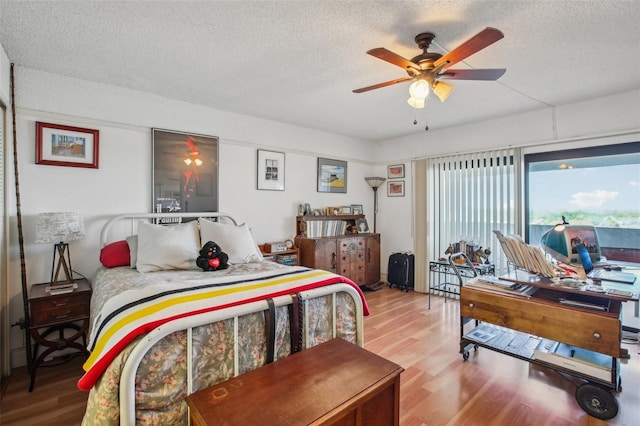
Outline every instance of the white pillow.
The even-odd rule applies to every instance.
[[[136,235],[132,235],[125,238],[129,246],[130,254],[130,265],[131,269],[135,269],[136,267],[137,262],[138,240],[138,236]]]
[[[158,225],[147,223],[141,223],[138,228],[138,245],[136,266],[139,272],[150,272],[163,270],[186,269],[197,269],[196,260],[199,254],[200,244],[196,220],[184,224],[174,225]]]
[[[238,226],[218,223],[204,218],[200,218],[200,238],[203,243],[210,241],[217,243],[228,256],[230,264],[239,264],[261,262],[263,258],[246,223]]]

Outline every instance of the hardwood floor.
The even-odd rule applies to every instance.
[[[620,407],[618,416],[607,422],[590,417],[579,407],[574,397],[575,385],[555,372],[514,358],[481,348],[465,362],[458,353],[459,329],[459,311],[457,302],[436,297],[431,298],[431,310],[427,309],[428,296],[420,293],[407,293],[385,287],[379,291],[365,293],[372,313],[365,321],[365,348],[395,362],[405,368],[401,378],[401,426],[433,425],[614,425],[637,426],[640,422],[640,359],[638,344],[624,344],[631,354],[631,360],[623,360],[621,369],[624,389],[617,396]],[[25,368],[16,369],[3,390],[0,419],[1,425],[79,425],[83,416],[87,393],[76,389],[76,382],[81,376],[82,359],[77,358],[64,365],[39,370],[34,391],[27,394],[28,378]]]

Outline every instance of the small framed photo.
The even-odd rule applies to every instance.
[[[99,156],[99,131],[97,130],[40,122],[36,122],[36,164],[61,166],[91,168],[98,168]]]
[[[320,209],[314,209],[313,212],[313,216],[322,216],[323,214],[322,215],[322,210]]]
[[[335,207],[327,207],[326,210],[326,215],[329,216],[339,216],[341,213],[341,207],[337,207],[333,206]]]
[[[305,203],[304,206],[304,215],[312,215],[313,212],[309,203]]]
[[[353,216],[354,215],[359,215],[363,214],[363,205],[359,204],[352,204],[351,207]]]
[[[318,158],[317,181],[317,192],[342,193],[347,193],[347,162],[345,161],[335,160],[323,158]]]
[[[403,197],[405,194],[405,184],[404,180],[400,180],[402,181],[388,181],[387,186],[387,195],[390,197]]]
[[[352,207],[350,206],[342,206],[341,209],[341,215],[352,215]]]
[[[396,165],[389,165],[388,168],[388,179],[404,178],[405,176],[404,168],[404,164],[400,164]]]
[[[285,187],[285,154],[281,152],[277,152],[262,150],[257,150],[257,190],[271,190],[284,191]]]
[[[356,219],[356,225],[358,233],[368,233],[370,232],[368,224],[366,219]]]

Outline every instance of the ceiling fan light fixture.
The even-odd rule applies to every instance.
[[[425,100],[424,98],[418,99],[420,98],[414,98],[412,95],[407,101],[409,105],[413,107],[418,109],[426,107],[425,106]]]
[[[436,81],[433,86],[432,89],[434,93],[439,98],[441,102],[444,102],[449,96],[454,88],[454,86],[440,81]]]
[[[429,83],[423,79],[419,79],[410,85],[409,92],[412,98],[424,100],[429,94]]]

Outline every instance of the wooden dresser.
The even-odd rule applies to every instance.
[[[363,214],[350,216],[325,216],[297,217],[297,229],[299,233],[295,241],[300,251],[299,260],[300,265],[312,268],[321,269],[336,273],[345,276],[361,286],[375,286],[380,280],[380,233],[364,233],[312,238],[304,237],[305,224],[310,221],[342,220],[355,223],[355,218],[364,218]]]
[[[322,424],[345,425],[389,426],[399,424],[399,408],[400,374],[403,370],[400,366],[341,339],[334,339],[190,395],[187,399],[189,405],[191,423],[196,426],[217,424],[232,425],[318,425]]]

